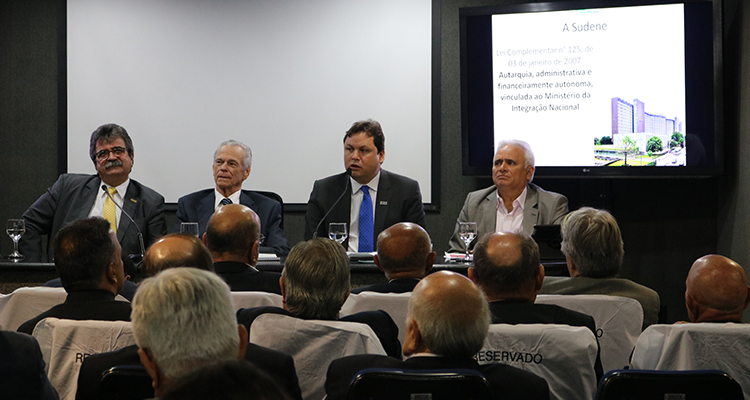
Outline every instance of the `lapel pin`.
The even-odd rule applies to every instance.
[[[383,206],[387,206],[388,205],[388,201],[381,201],[380,200],[379,205]]]
[[[137,203],[138,201],[136,199],[132,198],[129,200],[134,203]]]

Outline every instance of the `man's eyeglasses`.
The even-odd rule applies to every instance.
[[[126,149],[118,146],[108,150],[109,149],[103,149],[96,153],[96,159],[99,161],[103,161],[109,158],[109,154],[112,153],[115,157],[119,157],[125,154],[126,153]]]

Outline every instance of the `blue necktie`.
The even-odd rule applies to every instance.
[[[224,198],[220,201],[220,205],[223,206],[231,204],[233,204],[233,202],[228,198]]]
[[[363,199],[360,206],[359,227],[359,245],[358,252],[370,252],[374,251],[374,243],[373,232],[374,228],[372,200],[370,195],[368,186],[362,186],[361,189],[363,193]]]

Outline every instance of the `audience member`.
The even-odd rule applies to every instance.
[[[286,400],[291,399],[272,378],[249,362],[238,360],[223,362],[200,368],[182,377],[162,396],[160,400],[203,400],[207,399],[218,400]]]
[[[518,140],[502,140],[498,145],[493,162],[492,174],[494,185],[490,187],[469,193],[456,222],[454,233],[449,242],[449,252],[466,252],[466,246],[459,236],[459,226],[461,222],[477,222],[478,239],[490,232],[522,232],[527,235],[532,235],[535,225],[543,225],[558,224],[568,211],[568,199],[560,194],[546,191],[531,183],[535,170],[533,153],[528,143]]]
[[[624,248],[620,230],[615,218],[607,211],[584,207],[569,214],[562,223],[562,252],[565,254],[570,277],[546,277],[539,294],[601,294],[633,298],[641,304],[644,314],[643,329],[652,324],[657,323],[660,306],[659,295],[653,290],[627,279],[617,278],[624,257]]]
[[[146,277],[151,277],[166,269],[178,267],[191,267],[209,271],[214,271],[212,258],[210,253],[203,243],[195,236],[190,234],[174,233],[165,236],[158,240],[147,250],[143,263],[144,272]]]
[[[404,222],[393,225],[379,234],[377,240],[377,253],[374,257],[374,262],[385,275],[388,282],[383,284],[376,284],[358,288],[351,291],[356,294],[367,291],[386,293],[400,293],[411,292],[419,281],[431,272],[437,254],[432,249],[432,244],[426,231],[420,226],[413,223]]]
[[[199,231],[201,235],[207,230],[208,221],[212,214],[226,204],[242,204],[252,209],[259,217],[261,222],[260,227],[264,239],[260,241],[260,253],[274,253],[280,256],[286,255],[290,249],[281,225],[282,219],[282,205],[277,201],[254,191],[242,190],[243,183],[249,176],[252,164],[252,152],[249,146],[234,140],[228,140],[220,144],[214,154],[213,163],[213,173],[215,184],[215,188],[198,191],[182,197],[178,200],[177,222],[174,230],[178,230],[181,222],[197,222],[199,226]]]
[[[193,268],[172,268],[144,281],[140,286],[133,303],[133,329],[141,361],[152,379],[156,396],[160,396],[179,378],[202,366],[212,363],[244,358],[248,344],[247,330],[236,322],[228,286],[215,274]],[[253,361],[263,365],[273,358],[286,366],[285,371],[274,371],[276,376],[289,377],[293,369],[293,361],[275,352],[255,346],[259,352]]]
[[[534,303],[545,276],[544,267],[541,265],[538,246],[534,240],[523,234],[502,232],[486,234],[475,246],[474,255],[474,266],[468,269],[468,277],[481,288],[488,300],[493,323],[516,324],[559,324],[588,327],[596,337],[596,324],[591,316],[555,305]],[[601,377],[603,372],[599,355],[598,353],[595,367],[597,378]]]
[[[441,271],[427,276],[416,286],[409,301],[406,333],[403,354],[411,357],[403,361],[379,355],[357,355],[334,360],[329,366],[325,387],[329,400],[346,400],[350,384],[358,372],[367,368],[398,368],[419,370],[430,369],[471,369],[480,371],[487,378],[496,399],[549,399],[549,389],[545,380],[531,373],[503,364],[480,365],[472,358],[481,348],[488,331],[490,318],[487,302],[479,289],[466,278],[456,273]]]
[[[39,345],[34,337],[22,333],[7,331],[0,331],[0,384],[2,397],[8,399],[41,400],[58,400],[58,394],[47,378],[45,370],[45,363],[42,356]]]
[[[47,317],[78,320],[129,321],[131,309],[129,302],[115,300],[115,296],[121,291],[125,280],[120,245],[108,222],[99,216],[75,221],[59,230],[53,244],[55,265],[63,286],[68,294],[64,303],[57,305],[24,323],[18,328],[19,332],[30,334],[38,322]]]
[[[401,358],[400,344],[398,340],[398,328],[388,314],[382,310],[362,312],[339,318],[339,312],[350,292],[350,267],[348,258],[342,246],[328,239],[318,238],[296,244],[287,257],[280,284],[285,308],[271,307],[258,307],[238,310],[237,320],[249,330],[255,318],[265,313],[282,314],[304,319],[335,320],[364,323],[370,326],[378,337],[387,354],[393,357]]]
[[[737,263],[726,257],[718,255],[707,255],[697,259],[693,264],[688,275],[686,282],[685,302],[690,322],[698,323],[703,322],[732,322],[741,323],[743,312],[750,302],[750,289],[744,269]]]
[[[258,261],[260,244],[260,226],[261,222],[257,214],[249,207],[239,204],[231,204],[219,208],[209,219],[206,232],[203,237],[204,242],[210,251],[213,259],[215,272],[229,285],[232,291],[261,291],[281,294],[279,283],[280,273],[260,271],[255,267]]]

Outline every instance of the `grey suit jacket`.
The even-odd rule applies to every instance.
[[[486,234],[495,231],[497,207],[496,187],[492,186],[468,194],[455,226],[453,235],[449,242],[449,252],[465,252],[467,248],[459,236],[459,222],[477,222],[477,240]],[[523,226],[523,233],[531,236],[535,225],[546,225],[559,224],[568,211],[568,201],[566,197],[557,193],[546,191],[531,182],[527,186],[527,193],[524,205]]]
[[[102,181],[97,175],[71,174],[62,174],[53,185],[27,209],[23,216],[26,221],[26,231],[19,243],[19,251],[26,256],[26,261],[33,262],[52,261],[51,244],[60,228],[73,221],[87,218],[97,195],[101,190]],[[143,235],[144,243],[146,248],[157,239],[167,233],[166,221],[164,214],[164,198],[160,194],[132,179],[124,196],[123,208],[136,222],[138,230],[126,216],[122,214],[118,224],[117,235],[124,254],[140,254],[141,250],[137,234],[139,228]],[[42,260],[42,243],[41,238],[44,234],[48,236],[48,260]]]

